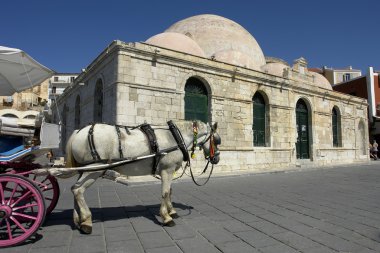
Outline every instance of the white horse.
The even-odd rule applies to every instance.
[[[218,146],[220,142],[220,136],[216,133],[217,123],[211,127],[203,122],[180,121],[173,124],[168,123],[170,127],[164,126],[153,126],[157,150],[153,151],[151,142],[145,133],[139,128],[128,129],[120,127],[118,131],[115,126],[104,124],[91,125],[75,131],[68,140],[66,148],[66,167],[72,167],[71,172],[80,174],[78,180],[72,187],[74,198],[74,210],[73,214],[74,224],[84,233],[92,233],[92,216],[84,198],[84,192],[89,187],[100,177],[126,184],[126,176],[138,176],[154,174],[160,175],[162,186],[162,200],[160,208],[160,214],[164,225],[175,226],[173,219],[179,217],[171,202],[171,185],[174,172],[181,168],[183,161],[189,157],[188,152],[198,146],[203,149],[204,156],[213,164],[217,164],[219,160]],[[123,161],[123,159],[136,160],[133,162],[111,168],[93,171],[75,171],[75,167],[93,166],[97,164],[111,163],[117,161]],[[141,156],[145,159],[134,159]]]

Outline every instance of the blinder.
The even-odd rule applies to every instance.
[[[221,138],[217,132],[213,130],[211,130],[208,136],[203,140],[197,143],[197,145],[201,150],[206,143],[206,142],[210,141],[210,146],[208,156],[205,158],[208,159],[212,164],[216,164],[218,163],[220,158],[219,159],[220,152],[217,147],[217,146],[221,144]]]
[[[221,138],[218,133],[214,133],[214,144],[217,145],[221,145]]]

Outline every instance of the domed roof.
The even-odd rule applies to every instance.
[[[224,51],[220,51],[215,53],[214,56],[215,60],[224,62],[236,65],[247,68],[253,69],[257,68],[256,64],[255,63],[250,57],[243,53],[239,51],[230,50],[226,50]]]
[[[284,69],[289,68],[289,66],[281,62],[270,62],[272,63],[267,63],[267,64],[261,67],[262,71],[263,71],[270,74],[282,77],[284,76]]]
[[[332,90],[332,87],[330,83],[323,75],[313,72],[309,72],[314,78],[314,82],[316,86],[326,89]]]
[[[172,32],[184,34],[193,39],[203,50],[207,57],[215,56],[219,52],[228,50],[237,51],[251,59],[253,64],[252,68],[258,69],[266,63],[262,50],[253,36],[244,28],[235,22],[226,18],[220,16],[207,14],[190,17],[174,24],[164,32]],[[232,56],[233,61],[232,64],[239,60],[233,57]]]
[[[206,57],[204,52],[203,51],[196,42],[189,37],[183,34],[170,32],[164,32],[166,33],[161,33],[154,36],[153,36],[146,41],[146,43],[153,45],[178,51],[198,56],[205,57]]]

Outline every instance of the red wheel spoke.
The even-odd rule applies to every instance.
[[[10,224],[8,220],[9,219],[6,219],[7,229],[8,235],[10,240],[13,239],[11,229]]]
[[[4,206],[5,202],[5,197],[3,187],[1,182],[0,184],[0,190],[1,200],[1,204],[3,204]]]
[[[27,232],[27,229],[22,226],[18,221],[19,220],[16,220],[12,215],[10,218],[19,228],[25,232]]]
[[[47,197],[45,197],[45,199],[50,201],[54,199],[53,198]]]
[[[42,190],[45,191],[53,190],[53,187],[48,188]]]
[[[4,191],[8,192],[12,191],[12,188],[6,187],[4,187]],[[21,189],[20,190],[16,190],[17,193],[21,193],[25,190],[21,187],[20,186]]]
[[[48,178],[47,176],[43,181],[41,181],[42,184],[49,179]]]
[[[26,198],[26,197],[32,193],[33,192],[29,191],[27,192],[22,196],[17,199],[17,201],[16,201],[13,203],[12,203],[11,207],[13,207],[22,200]]]
[[[15,207],[14,206],[13,211],[20,210],[20,209],[24,209],[36,206],[39,204],[35,203],[33,204],[28,204],[23,206]]]
[[[10,197],[9,197],[7,205],[8,205],[11,203],[11,199],[12,200],[17,188],[18,188],[18,185],[20,184],[16,183],[15,187],[14,187]]]
[[[32,220],[36,220],[37,218],[33,216],[20,213],[14,212],[12,212],[13,217],[14,216],[18,216]]]

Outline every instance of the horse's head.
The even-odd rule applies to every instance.
[[[210,127],[207,123],[206,128],[206,133],[202,135],[198,138],[201,139],[197,142],[197,146],[204,150],[203,151],[205,158],[209,160],[212,164],[216,164],[219,162],[220,158],[220,152],[218,148],[218,147],[221,143],[221,139],[218,133],[217,132],[217,123],[215,123]]]

